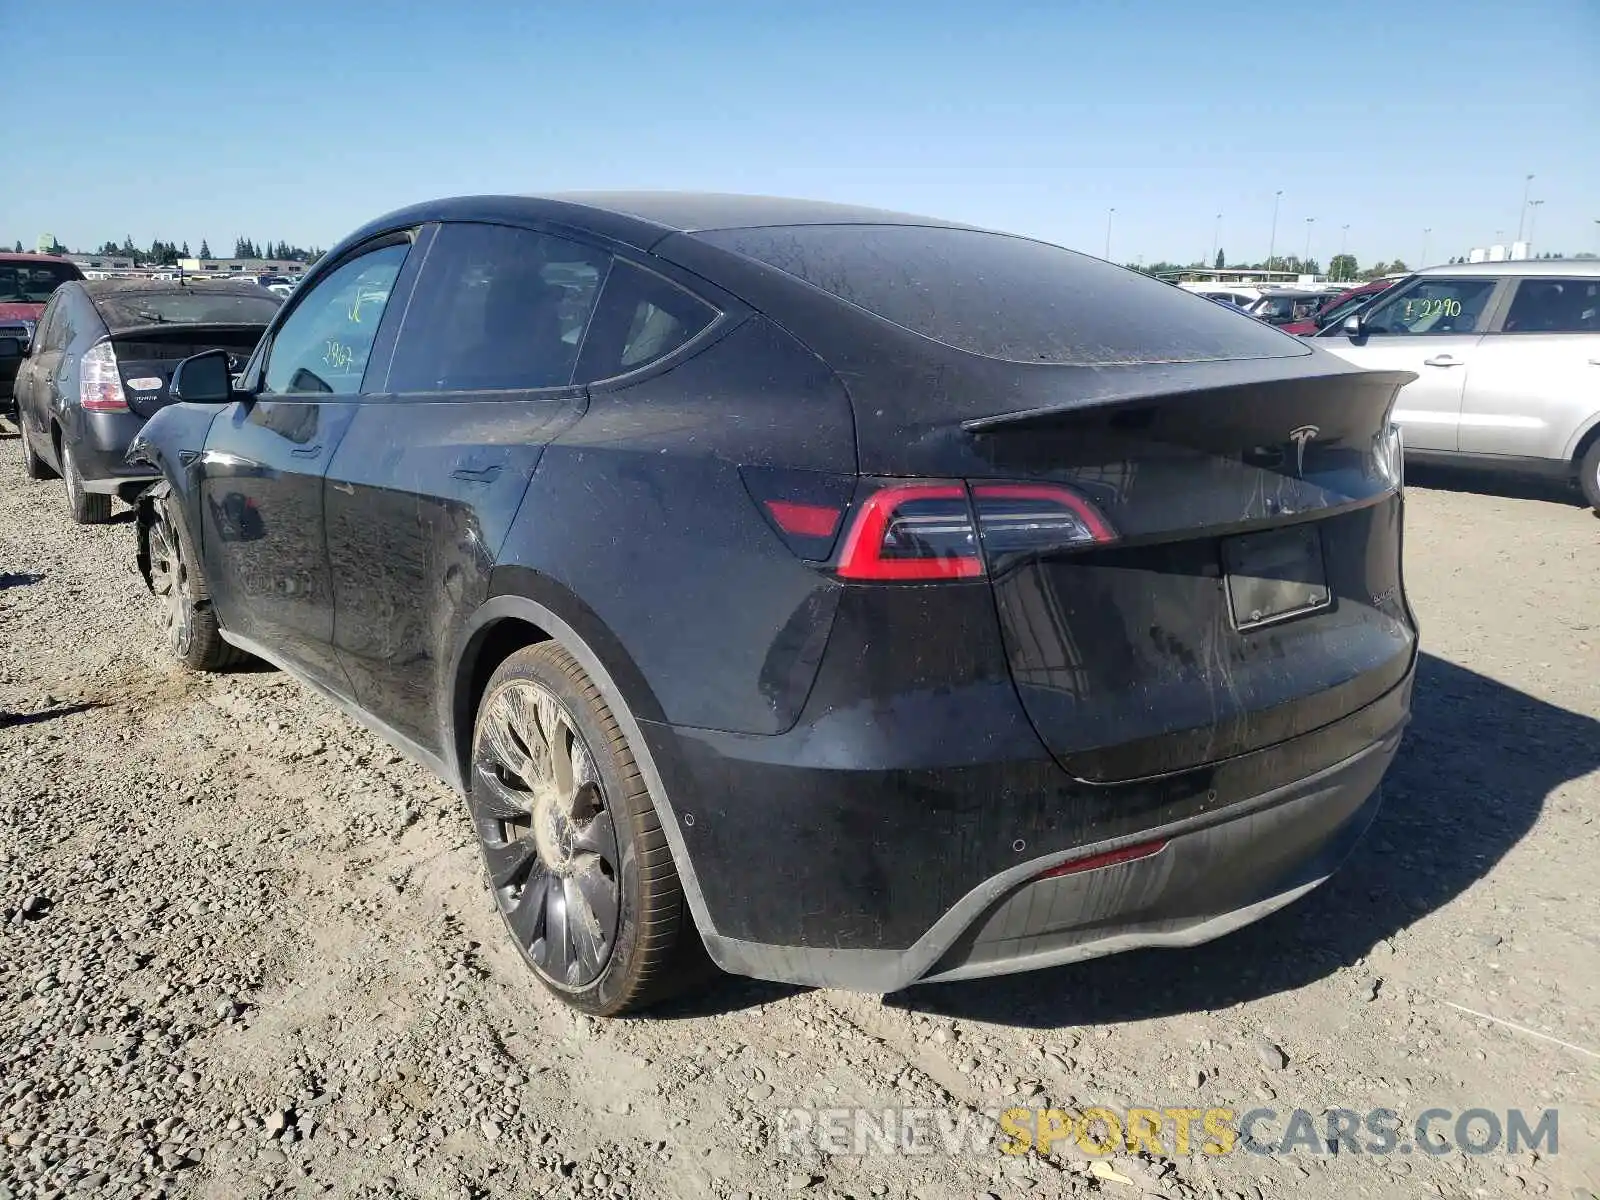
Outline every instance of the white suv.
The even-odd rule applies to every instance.
[[[1318,332],[1314,343],[1362,367],[1413,371],[1419,377],[1401,391],[1394,416],[1403,428],[1407,459],[1576,478],[1587,500],[1600,511],[1600,260],[1530,260],[1437,267],[1424,270],[1340,325]]]

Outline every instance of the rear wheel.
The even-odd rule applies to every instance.
[[[164,500],[156,500],[148,535],[151,586],[158,603],[159,622],[170,650],[186,667],[203,672],[219,671],[240,664],[246,655],[222,639],[199,564],[193,560],[187,539],[183,537]]]
[[[553,642],[544,642],[513,653],[494,673],[481,701],[475,726],[468,798],[495,904],[524,959],[547,988],[568,1005],[592,1015],[612,1016],[659,1001],[699,977],[692,956],[699,947],[670,852],[628,741],[598,689],[571,655]]]
[[[18,409],[17,420],[21,444],[24,474],[30,479],[41,480],[52,478],[55,474],[37,453],[33,445],[26,420]]]
[[[1579,465],[1579,483],[1585,499],[1600,515],[1600,438],[1596,438],[1581,459]]]
[[[111,518],[111,496],[103,494],[91,493],[86,490],[84,480],[72,454],[70,444],[63,439],[60,444],[60,459],[70,512],[74,521],[79,524],[93,524],[104,523]]]

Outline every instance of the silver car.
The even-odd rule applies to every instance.
[[[1314,335],[1316,344],[1364,368],[1410,370],[1418,375],[1399,395],[1394,418],[1402,425],[1407,459],[1576,478],[1587,500],[1600,511],[1600,260],[1527,260],[1437,267],[1421,271],[1355,315]]]

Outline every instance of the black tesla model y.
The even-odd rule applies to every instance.
[[[130,455],[162,477],[140,502],[140,556],[175,654],[203,671],[252,655],[277,664],[429,766],[466,796],[498,910],[533,971],[567,1003],[599,1015],[640,1007],[694,978],[696,959],[756,977],[875,991],[1029,969],[1140,946],[1185,946],[1218,936],[1291,901],[1328,876],[1370,823],[1409,709],[1417,635],[1401,582],[1401,456],[1390,408],[1408,374],[1361,372],[1303,342],[1171,286],[1052,245],[920,217],[770,198],[675,193],[456,198],[405,209],[367,225],[318,262],[236,377],[219,351],[188,358]]]

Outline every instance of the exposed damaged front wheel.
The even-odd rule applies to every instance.
[[[158,621],[172,653],[189,669],[208,672],[221,671],[237,665],[245,659],[242,652],[223,640],[209,597],[202,571],[165,496],[143,502],[151,507],[142,522],[147,566],[147,579],[158,604]]]

